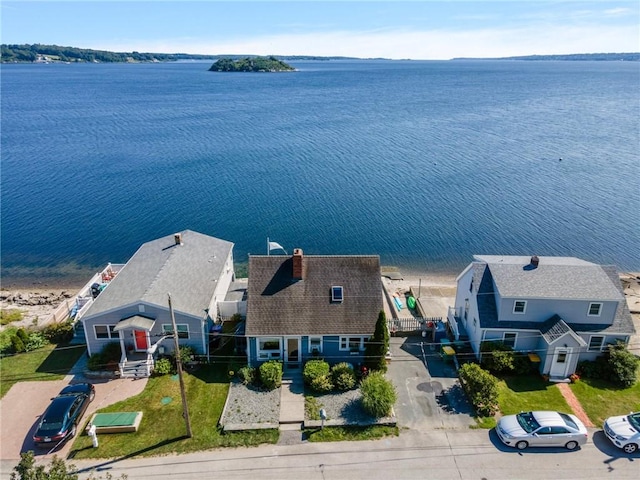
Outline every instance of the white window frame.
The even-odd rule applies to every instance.
[[[516,332],[503,332],[503,336],[502,340],[503,344],[509,346],[515,350],[515,345],[516,347],[518,337],[518,333]],[[509,341],[508,343],[506,339],[507,335],[515,337],[513,339],[513,346],[512,344],[511,346]]]
[[[113,331],[116,325],[97,324],[93,326],[94,331],[94,335],[97,340],[109,340],[119,338],[118,332]],[[97,332],[96,329],[98,327],[105,327],[107,330],[107,337],[99,337]]]
[[[587,313],[588,318],[589,317],[600,317],[603,307],[603,303],[601,302],[591,302],[589,305]],[[599,312],[591,314],[592,307],[597,305],[598,307],[598,311]]]
[[[588,350],[586,351],[593,352],[600,352],[602,351],[605,344],[605,336],[603,335],[591,335],[589,339]],[[592,345],[593,340],[597,338],[601,339],[600,345],[596,348],[595,349]]]
[[[258,337],[256,340],[256,346],[257,356],[258,360],[265,360],[282,359],[282,337]],[[266,349],[262,348],[268,342],[278,342],[278,349]]]
[[[190,337],[189,327],[188,324],[175,324],[178,332],[178,339],[189,339]],[[163,335],[173,335],[173,324],[162,324],[162,331]],[[186,336],[184,335],[186,332]]]
[[[364,345],[366,337],[355,335],[346,335],[344,336],[340,336],[340,340],[339,351],[364,351]],[[352,349],[351,341],[356,339],[360,340],[359,341],[359,345],[357,349]]]
[[[341,286],[335,285],[331,287],[331,301],[335,303],[342,303],[344,299],[344,290],[343,286]],[[340,292],[339,297],[335,293],[339,291]]]
[[[314,340],[318,341],[318,354],[322,354],[323,352],[323,337],[321,336],[309,336],[308,339],[308,351],[309,355],[314,353],[313,351],[312,340]]]
[[[516,300],[514,301],[513,310],[513,314],[518,314],[518,315],[527,313],[526,312],[527,302],[527,300]],[[522,304],[522,311],[518,311],[518,304]]]

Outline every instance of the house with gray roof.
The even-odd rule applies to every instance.
[[[295,249],[292,256],[280,255],[250,255],[249,260],[249,277],[247,291],[246,333],[248,347],[247,352],[250,365],[256,366],[265,361],[282,360],[286,367],[297,367],[310,358],[322,358],[332,364],[345,361],[355,365],[363,361],[366,340],[373,335],[378,316],[383,307],[379,257],[372,255],[304,255],[302,249]]]
[[[171,353],[174,349],[173,337],[167,340],[174,333],[169,303],[170,294],[180,346],[190,346],[197,355],[209,355],[209,333],[217,316],[217,304],[224,300],[234,279],[233,243],[189,230],[185,230],[143,244],[107,285],[102,289],[81,319],[85,332],[89,356],[100,351],[109,342],[119,342],[122,353],[120,369],[122,375],[149,375],[153,367],[154,358],[160,353]]]
[[[500,341],[517,351],[529,353],[529,358],[538,363],[540,372],[556,379],[564,379],[574,372],[579,361],[596,359],[609,345],[621,341],[627,343],[635,331],[616,267],[603,266],[572,257],[478,256],[458,277],[455,306],[449,310],[448,320],[456,339],[468,340],[476,356],[481,358],[480,345],[486,341]]]

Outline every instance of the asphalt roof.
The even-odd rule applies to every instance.
[[[335,256],[303,255],[304,280],[294,280],[292,276],[293,261],[291,256],[260,256],[250,255],[249,260],[249,272],[246,332],[247,336],[270,335],[280,335],[373,334],[377,318],[383,307],[379,256]],[[344,295],[343,302],[331,302],[331,286],[342,286]]]
[[[200,317],[205,315],[204,309],[208,308],[214,292],[217,281],[223,271],[226,260],[233,247],[233,243],[189,230],[181,231],[182,244],[176,244],[174,234],[169,235],[143,244],[96,299],[85,315],[84,319],[127,305],[138,303],[146,303],[168,308],[168,293],[170,293],[174,310]]]

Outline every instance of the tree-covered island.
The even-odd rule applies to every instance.
[[[295,69],[286,63],[272,56],[268,57],[248,57],[235,60],[228,58],[222,58],[218,60],[210,67],[209,71],[220,72],[274,72],[295,71]]]

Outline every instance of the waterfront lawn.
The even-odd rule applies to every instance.
[[[42,348],[28,352],[0,358],[0,399],[4,396],[15,383],[22,381],[45,381],[60,380],[65,376],[86,350],[84,345],[76,346],[48,345]]]
[[[151,377],[141,394],[100,410],[98,412],[143,412],[143,417],[138,432],[131,433],[99,435],[99,448],[92,448],[91,438],[84,434],[76,436],[70,455],[74,459],[99,458],[122,458],[154,456],[172,453],[185,453],[223,447],[248,446],[277,442],[279,434],[278,430],[265,430],[223,433],[217,425],[223,410],[229,387],[226,365],[202,366],[192,374],[184,373],[184,379],[193,437],[187,439],[185,421],[182,416],[182,407],[179,380],[174,376]]]
[[[569,386],[578,399],[589,418],[596,426],[601,427],[607,417],[627,414],[633,411],[640,411],[640,382],[636,382],[634,386],[625,389],[617,387],[605,380],[591,379],[581,379],[577,382]]]

